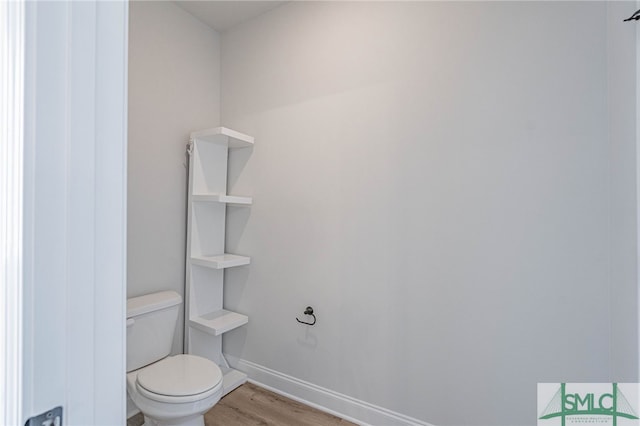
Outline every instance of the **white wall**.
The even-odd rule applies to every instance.
[[[226,272],[225,306],[250,315],[249,325],[225,335],[225,352],[276,371],[421,420],[442,425],[535,424],[536,382],[637,381],[637,365],[622,360],[622,352],[637,361],[634,249],[635,179],[629,157],[635,150],[628,129],[609,135],[612,107],[627,98],[607,92],[614,79],[607,65],[628,66],[635,57],[608,56],[607,47],[624,34],[608,29],[605,3],[292,2],[222,35],[222,123],[257,137],[254,151],[233,153],[230,165],[231,193],[254,195],[251,209],[230,208],[227,218],[227,251],[252,255],[252,266]],[[316,308],[318,325],[309,329],[294,321],[308,304]],[[619,311],[617,302],[630,301]]]
[[[607,36],[609,133],[611,170],[611,305],[611,329],[612,379],[619,382],[637,380],[638,363],[639,359],[637,346],[631,346],[628,340],[638,334],[638,322],[634,320],[638,314],[637,247],[636,176],[636,29],[638,25],[634,20],[633,25],[621,25],[620,16],[630,15],[637,7],[637,2],[608,2],[607,6],[608,16],[608,32]]]
[[[220,43],[218,33],[203,24],[171,2],[135,2],[130,2],[129,95],[128,233],[128,297],[163,290],[174,290],[184,295],[184,278],[186,210],[186,164],[185,149],[190,131],[219,125],[220,77]],[[182,348],[183,325],[179,323],[173,350],[179,352]]]

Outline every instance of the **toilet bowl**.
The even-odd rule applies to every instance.
[[[209,360],[200,357],[189,355],[178,355],[169,357],[148,366],[127,374],[127,390],[133,401],[145,417],[145,426],[204,426],[203,414],[215,405],[219,400],[222,394],[222,374],[218,366]]]
[[[127,391],[131,399],[144,416],[146,426],[204,426],[203,414],[219,401],[223,390],[223,375],[219,367],[210,360],[194,355],[182,355],[169,356],[181,298],[176,292],[160,292],[127,300]]]

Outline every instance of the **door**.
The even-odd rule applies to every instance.
[[[24,137],[22,147],[22,206],[20,279],[10,284],[21,287],[20,346],[14,350],[22,355],[13,364],[23,371],[14,389],[20,389],[21,396],[11,398],[21,408],[11,424],[24,424],[31,417],[61,406],[63,425],[125,425],[125,358],[126,196],[127,2],[24,2]]]

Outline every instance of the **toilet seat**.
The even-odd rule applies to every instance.
[[[216,364],[207,359],[192,355],[177,355],[169,357],[138,370],[136,380],[136,387],[141,394],[150,399],[160,402],[178,403],[195,401],[206,398],[216,392],[222,387],[223,377],[221,370]]]

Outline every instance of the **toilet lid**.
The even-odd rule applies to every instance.
[[[137,381],[139,385],[148,391],[157,394],[171,396],[184,396],[200,394],[209,390],[219,384],[222,379],[222,373],[219,367],[210,360],[195,355],[177,355],[162,360],[142,369],[137,376]]]

